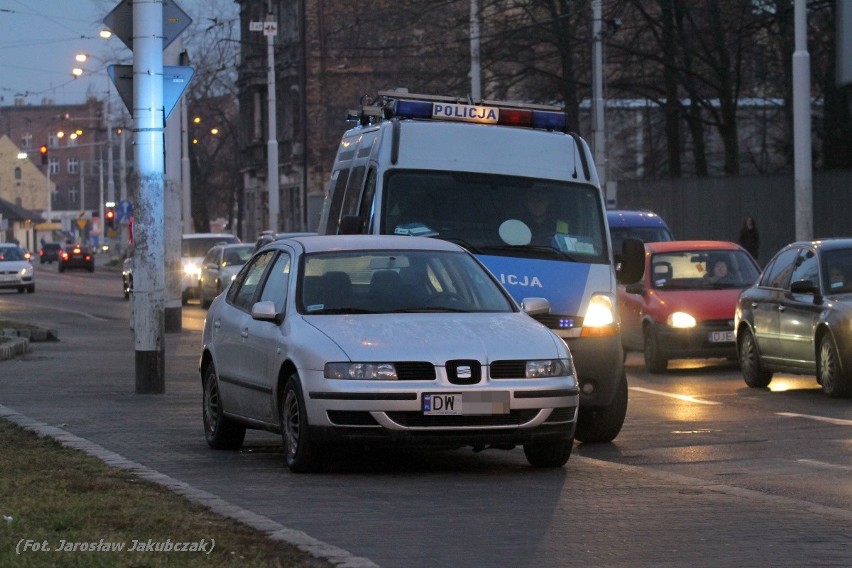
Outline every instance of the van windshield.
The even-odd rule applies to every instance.
[[[381,233],[421,236],[432,236],[457,243],[477,254],[531,257],[559,260],[604,263],[609,263],[601,202],[595,186],[549,180],[476,173],[405,170],[390,170],[385,181],[383,210],[387,212],[382,221]]]

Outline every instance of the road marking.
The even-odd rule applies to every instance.
[[[795,461],[799,463],[825,469],[833,469],[847,471],[852,471],[852,467],[836,464],[814,460],[806,459],[799,459]]]
[[[693,403],[711,405],[720,405],[720,402],[703,400],[687,395],[676,394],[639,387],[630,387],[630,390],[638,391],[650,394],[668,397]]]
[[[811,415],[792,413],[782,412],[776,414],[780,416],[796,418],[803,418],[827,423],[836,425],[847,426],[852,426],[852,420],[840,419]]]

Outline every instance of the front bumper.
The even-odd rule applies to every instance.
[[[376,444],[446,447],[501,445],[515,445],[548,440],[565,440],[573,437],[576,424],[579,395],[573,378],[537,379],[535,388],[530,386],[532,379],[488,380],[486,385],[469,386],[437,384],[430,381],[394,381],[377,388],[375,382],[349,381],[332,381],[315,376],[325,388],[321,390],[306,388],[308,418],[313,435],[321,443],[360,441]],[[447,415],[429,415],[423,411],[423,394],[435,395],[448,393],[492,397],[501,400],[490,413]]]
[[[623,373],[623,351],[620,335],[608,337],[585,337],[563,338],[571,351],[580,387],[580,405],[593,407],[610,405],[615,395]]]
[[[18,288],[26,286],[30,286],[34,284],[34,280],[33,276],[28,276],[22,277],[19,273],[7,274],[0,273],[0,289],[14,288]]]
[[[732,319],[730,322],[704,322],[690,329],[674,328],[667,325],[658,323],[651,324],[649,331],[654,334],[660,354],[667,359],[692,358],[736,357],[737,352]],[[720,341],[722,334],[731,336],[731,341]]]

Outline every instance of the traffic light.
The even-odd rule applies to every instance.
[[[115,229],[115,213],[114,209],[107,209],[105,212],[105,225],[107,229]]]
[[[48,146],[44,145],[42,145],[39,149],[39,150],[41,157],[41,164],[43,165],[47,165],[48,163]]]

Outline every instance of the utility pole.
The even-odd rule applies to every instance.
[[[268,0],[268,12],[266,21],[264,25],[264,33],[267,39],[267,57],[268,61],[267,76],[268,108],[268,137],[267,150],[268,170],[267,174],[269,219],[269,229],[275,232],[279,232],[279,218],[280,200],[276,107],[276,91],[274,61],[274,41],[277,34],[277,23],[274,18],[272,6],[272,0]]]
[[[134,292],[132,296],[134,317],[136,394],[161,394],[165,392],[164,295],[164,159],[163,42],[163,2],[132,2],[133,86],[132,106],[134,150],[138,203],[135,209],[136,219],[134,226]]]
[[[605,108],[603,94],[603,65],[602,0],[592,0],[593,16],[593,99],[592,103],[593,111],[593,131],[594,157],[600,185],[606,196],[607,172],[607,166],[605,128]]]
[[[795,50],[792,56],[793,77],[794,151],[794,172],[795,236],[796,240],[809,240],[813,238],[812,153],[811,135],[810,72],[810,61],[807,46],[807,0],[795,0],[794,12],[795,34]]]
[[[476,101],[481,99],[481,76],[480,53],[480,33],[479,10],[479,0],[471,0],[470,11],[470,31],[471,75],[471,98]]]

